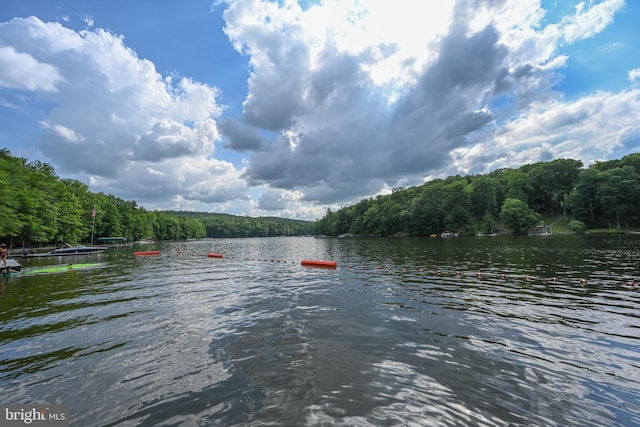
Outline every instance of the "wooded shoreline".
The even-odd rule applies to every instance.
[[[59,178],[50,164],[37,161],[29,162],[25,159],[12,156],[6,148],[0,151],[0,240],[12,248],[19,247],[29,248],[58,247],[64,244],[93,244],[91,236],[123,236],[130,242],[146,239],[159,240],[179,240],[209,237],[248,237],[302,235],[311,233],[314,227],[311,222],[279,218],[254,218],[212,213],[148,211],[133,201],[126,201],[112,195],[90,192],[88,186],[76,180]]]
[[[571,232],[585,232],[589,229],[598,230],[635,230],[640,228],[640,153],[635,153],[616,160],[596,163],[585,169],[579,160],[564,159],[525,165],[517,169],[502,169],[481,175],[456,176],[430,181],[420,186],[394,189],[391,194],[365,199],[354,205],[334,211],[328,210],[325,216],[315,224],[315,233],[328,236],[353,235],[390,236],[394,235],[421,236],[451,232],[469,234],[502,232],[512,234],[527,234],[535,226],[546,225],[542,218],[560,216],[567,223],[562,225]]]

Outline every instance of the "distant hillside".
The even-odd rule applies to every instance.
[[[448,231],[474,234],[510,231],[514,234],[526,234],[530,229],[540,226],[541,214],[553,218],[561,217],[568,220],[571,231],[583,231],[587,228],[618,229],[640,229],[640,153],[634,153],[617,160],[598,162],[585,169],[581,161],[569,159],[561,159],[524,165],[516,169],[501,169],[482,175],[454,176],[428,182],[420,186],[394,189],[391,194],[363,200],[352,206],[344,207],[335,212],[328,210],[325,216],[315,223],[315,234],[334,236],[344,234],[364,236],[389,236],[394,235],[427,236]]]
[[[314,223],[307,221],[273,217],[249,217],[218,213],[174,211],[166,211],[170,214],[187,219],[193,219],[198,221],[203,224],[206,230],[206,237],[214,238],[237,237],[264,237],[287,236],[299,236],[313,233]]]

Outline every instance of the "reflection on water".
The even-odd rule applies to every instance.
[[[0,403],[65,403],[71,407],[72,425],[254,425],[321,425],[376,426],[415,425],[640,425],[640,404],[639,239],[633,237],[553,236],[528,238],[389,239],[333,239],[289,238],[216,240],[160,244],[161,256],[133,257],[133,249],[113,249],[97,258],[98,268],[53,274],[3,278],[0,285]],[[337,260],[338,270],[302,268],[300,259]],[[205,257],[211,250],[225,255],[224,260]]]

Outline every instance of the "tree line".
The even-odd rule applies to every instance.
[[[325,216],[315,223],[314,233],[324,235],[340,235],[344,234],[377,236],[404,235],[416,236],[436,234],[446,231],[457,232],[491,233],[504,228],[515,234],[523,234],[540,223],[541,215],[561,215],[566,219],[571,219],[570,226],[576,231],[594,227],[622,228],[627,227],[640,227],[640,153],[635,153],[616,160],[598,162],[585,169],[579,160],[564,159],[525,165],[515,169],[500,169],[483,175],[456,176],[430,181],[420,186],[394,189],[391,194],[365,199],[354,205],[334,211],[328,210]]]
[[[248,217],[225,214],[213,214],[198,212],[174,212],[174,214],[184,218],[190,218],[195,219],[202,223],[205,228],[207,237],[219,238],[236,237],[263,237],[286,236],[298,236],[312,234],[314,230],[314,223],[307,221],[273,217]]]
[[[0,239],[11,246],[43,247],[51,245],[89,243],[92,237],[124,237],[129,241],[146,239],[165,240],[178,240],[191,238],[261,236],[306,234],[312,232],[313,224],[309,222],[289,220],[235,217],[230,215],[201,213],[197,214],[146,210],[134,201],[126,201],[112,195],[90,192],[88,186],[76,180],[59,178],[50,164],[37,161],[29,162],[23,158],[15,157],[5,148],[0,153]]]

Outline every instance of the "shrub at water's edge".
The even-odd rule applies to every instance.
[[[581,234],[585,233],[587,229],[587,227],[585,223],[581,221],[577,220],[572,220],[568,223],[567,228],[570,230],[576,233]]]

